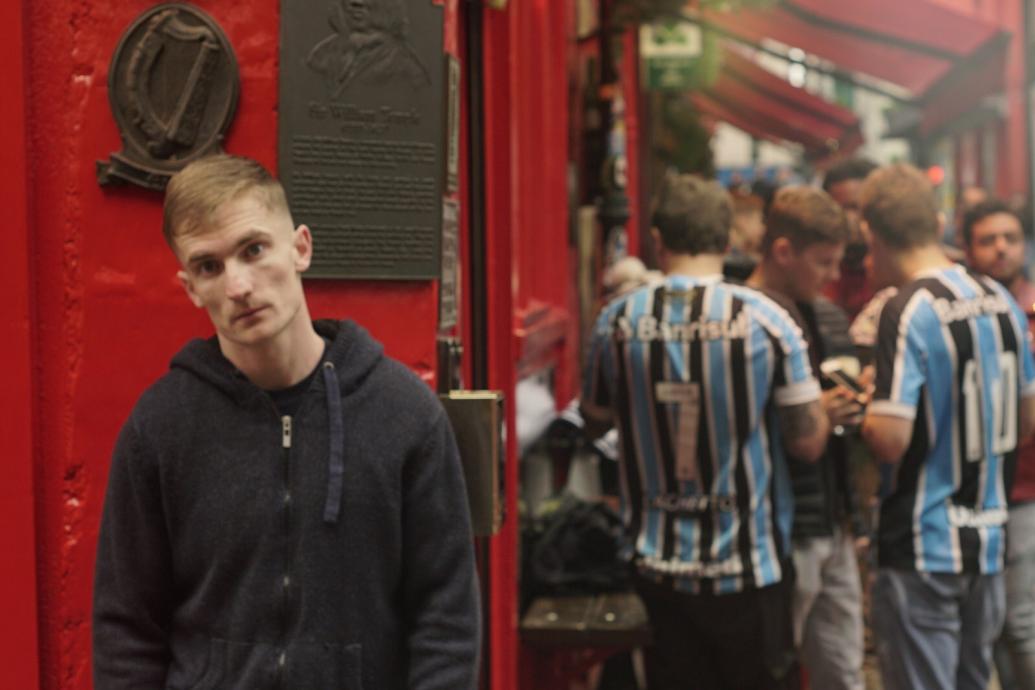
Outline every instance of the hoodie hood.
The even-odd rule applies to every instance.
[[[355,390],[383,358],[383,346],[363,328],[352,321],[317,320],[313,322],[316,332],[330,343],[321,362],[331,362],[342,394],[346,395]],[[265,393],[250,381],[222,354],[216,335],[206,339],[192,339],[172,358],[170,369],[181,369],[189,372],[239,401],[243,401]]]

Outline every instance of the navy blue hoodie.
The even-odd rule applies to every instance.
[[[144,393],[120,433],[113,456],[98,548],[93,614],[94,674],[96,690],[136,689],[465,690],[475,686],[479,633],[478,601],[469,518],[461,468],[448,421],[431,390],[404,366],[383,355],[381,346],[355,323],[319,321],[316,331],[330,342],[319,371],[293,418],[281,418],[269,395],[255,386],[223,357],[215,339],[191,341],[172,361],[171,370]]]

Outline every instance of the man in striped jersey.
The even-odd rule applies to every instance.
[[[801,332],[784,309],[757,291],[723,281],[721,271],[732,213],[729,197],[718,185],[685,175],[668,180],[660,198],[652,231],[666,279],[613,301],[602,312],[593,335],[581,403],[589,432],[616,424],[621,442],[622,515],[635,546],[640,588],[657,640],[645,655],[650,690],[793,688],[797,678],[789,611],[789,576],[791,501],[785,449],[797,457],[814,460],[823,449],[829,428]]]
[[[862,188],[862,206],[877,282],[901,287],[882,310],[878,328],[875,391],[861,431],[878,460],[897,464],[894,485],[882,500],[878,536],[878,575],[873,597],[874,625],[885,689],[948,688],[984,690],[990,677],[991,647],[1002,626],[1004,613],[1003,564],[1008,501],[1003,469],[1013,462],[1017,444],[1035,429],[1035,370],[1029,348],[1025,316],[1003,286],[949,261],[939,245],[939,219],[931,188],[922,173],[909,165],[896,165],[871,173]]]
[[[808,463],[788,458],[794,498],[793,555],[796,575],[792,611],[795,640],[813,687],[828,690],[862,690],[863,635],[862,592],[856,555],[856,539],[865,540],[866,532],[855,504],[851,477],[848,470],[848,441],[842,429],[857,428],[862,412],[858,393],[824,380],[823,405],[834,431],[819,462]],[[849,322],[844,311],[820,294],[837,276],[850,232],[845,212],[825,191],[805,186],[791,186],[778,191],[768,215],[761,262],[747,283],[786,305],[797,319],[807,342],[814,371],[820,369],[820,362],[846,360],[857,365],[853,344],[848,336]]]
[[[1028,443],[1018,448],[1017,467],[1010,490],[1007,551],[1004,575],[1006,594],[1006,613],[1002,635],[996,649],[996,664],[1000,682],[1004,690],[1035,690],[1035,444]],[[1006,287],[1017,302],[1030,316],[1035,300],[1035,287],[1024,276],[1025,244],[1021,220],[1008,205],[997,199],[988,199],[973,206],[965,215],[961,226],[962,242],[970,268],[994,279]]]

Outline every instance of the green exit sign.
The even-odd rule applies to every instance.
[[[700,27],[695,24],[679,21],[664,21],[640,26],[640,51],[642,62],[645,87],[652,90],[681,90],[689,88],[693,82],[696,68],[702,53],[702,35]]]

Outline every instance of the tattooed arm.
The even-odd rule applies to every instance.
[[[789,454],[798,459],[809,462],[815,462],[824,450],[829,433],[829,422],[820,400],[815,400],[807,403],[782,406],[778,407],[781,436],[784,446]]]

